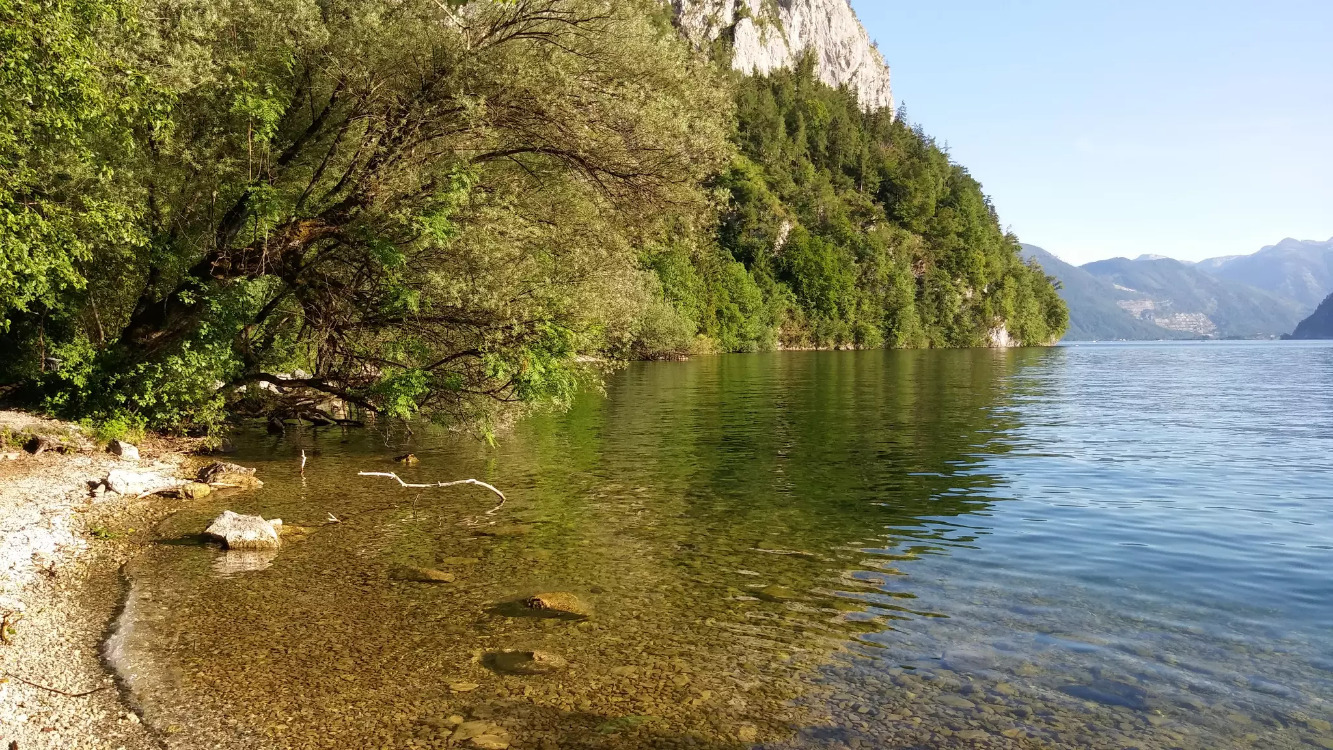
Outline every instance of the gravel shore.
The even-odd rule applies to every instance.
[[[0,746],[17,750],[92,748],[131,750],[162,747],[122,700],[121,691],[102,663],[101,646],[122,602],[121,564],[138,550],[148,528],[171,508],[171,500],[90,493],[90,485],[117,468],[181,476],[190,460],[180,451],[184,444],[160,439],[146,441],[139,461],[127,461],[105,452],[74,425],[0,409],[0,431],[52,437],[71,448],[67,455],[51,451],[33,455],[15,446],[4,448],[0,457],[0,616],[7,616],[8,627],[0,649]]]

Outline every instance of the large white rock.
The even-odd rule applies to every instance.
[[[181,482],[175,478],[152,472],[143,472],[120,469],[110,471],[104,482],[109,491],[127,495],[140,495],[160,492],[177,487]]]
[[[140,455],[137,447],[127,442],[116,440],[112,440],[108,447],[108,451],[126,460],[132,460],[136,461],[140,459]]]
[[[217,517],[204,532],[205,537],[221,542],[230,550],[270,550],[277,549],[281,546],[280,531],[282,523],[281,519],[266,520],[259,516],[240,515],[228,510]]]
[[[716,39],[729,29],[734,29],[733,67],[741,72],[766,74],[776,69],[792,67],[797,59],[808,49],[815,53],[820,80],[832,86],[848,85],[857,91],[862,104],[867,110],[892,109],[894,105],[889,67],[847,0],[785,0],[775,3],[770,0],[672,0],[679,26],[688,39],[701,46]]]

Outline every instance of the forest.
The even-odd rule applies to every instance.
[[[0,383],[7,398],[116,430],[156,429],[207,435],[234,414],[308,420],[427,417],[487,434],[527,408],[563,405],[621,361],[775,349],[985,346],[1000,327],[1026,346],[1052,344],[1067,326],[1067,311],[1041,268],[1025,263],[977,181],[902,113],[863,111],[852,92],[818,83],[811,61],[764,78],[728,72],[724,52],[704,55],[679,38],[668,8],[655,0],[223,0],[0,0]]]

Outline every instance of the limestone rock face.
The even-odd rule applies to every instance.
[[[1001,322],[989,331],[988,336],[990,348],[1005,349],[1018,346],[1018,342],[1012,336],[1005,323]]]
[[[849,85],[858,92],[861,103],[868,110],[893,109],[890,68],[857,17],[848,0],[672,0],[679,27],[688,39],[701,46],[730,32],[733,37],[733,68],[745,73],[767,73],[776,69],[792,67],[806,49],[814,50],[819,78],[832,86]]]

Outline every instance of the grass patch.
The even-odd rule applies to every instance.
[[[119,415],[110,419],[98,422],[84,420],[80,425],[100,444],[105,445],[117,440],[137,444],[144,439],[146,432],[146,422],[140,417],[123,415]]]

